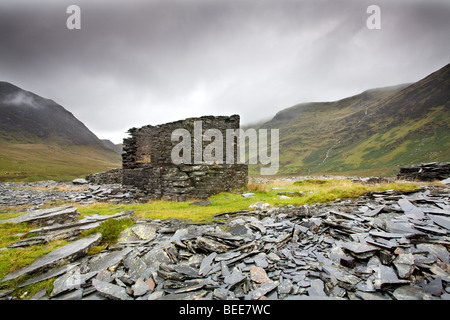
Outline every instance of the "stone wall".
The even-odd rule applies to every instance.
[[[176,165],[172,161],[171,156],[172,150],[180,141],[171,141],[172,132],[177,129],[186,129],[191,135],[191,159],[194,160],[194,121],[202,121],[202,134],[209,129],[219,129],[225,141],[226,129],[239,129],[239,116],[235,115],[229,117],[218,117],[208,116],[183,120],[156,126],[145,126],[141,128],[133,128],[128,131],[130,138],[124,139],[123,170],[123,184],[127,186],[134,186],[147,193],[149,198],[174,200],[201,199],[223,191],[231,191],[247,184],[248,180],[248,169],[246,164],[226,164],[226,143],[223,144],[223,156],[222,163],[208,164],[203,162],[199,164],[188,163]],[[234,159],[237,159],[237,142],[234,138]],[[211,143],[204,141],[202,150]]]
[[[103,172],[92,174],[88,174],[85,178],[89,183],[98,185],[109,184],[122,184],[123,170],[120,168],[116,169],[112,169],[105,172]]]

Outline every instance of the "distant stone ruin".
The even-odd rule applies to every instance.
[[[124,140],[122,159],[123,163],[123,185],[136,187],[146,193],[150,199],[159,199],[183,201],[189,199],[203,199],[220,192],[229,191],[242,187],[248,183],[248,165],[237,163],[237,137],[233,138],[232,145],[235,161],[231,164],[225,159],[229,143],[223,144],[222,161],[210,164],[205,161],[199,162],[195,161],[176,164],[172,160],[172,150],[180,141],[172,141],[172,133],[178,129],[184,129],[189,133],[191,141],[191,159],[194,159],[194,147],[199,145],[199,139],[198,132],[194,132],[195,123],[202,122],[200,141],[204,139],[205,132],[209,129],[217,129],[225,139],[227,129],[239,129],[240,118],[237,114],[229,117],[223,116],[205,116],[198,118],[191,118],[155,126],[148,125],[140,128],[129,128],[130,137]],[[201,152],[211,143],[202,141]]]

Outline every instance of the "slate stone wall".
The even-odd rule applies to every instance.
[[[218,117],[208,116],[187,119],[156,126],[145,126],[141,128],[133,128],[128,131],[130,138],[124,139],[123,170],[123,185],[136,187],[148,194],[151,199],[162,199],[183,201],[189,199],[201,199],[220,192],[233,190],[244,186],[248,181],[248,167],[244,164],[237,164],[235,160],[234,164],[226,164],[226,129],[239,129],[239,115],[228,117],[222,116]],[[209,164],[203,163],[194,165],[194,121],[202,121],[202,134],[209,129],[219,129],[224,139],[222,163]],[[180,141],[171,141],[172,132],[177,129],[186,129],[191,135],[191,163],[175,165],[172,161],[171,156],[172,150]],[[234,159],[237,158],[237,139],[234,139]],[[202,151],[212,142],[202,141]]]
[[[397,176],[397,178],[401,179],[423,181],[427,181],[442,180],[450,177],[450,162],[433,162],[431,163],[413,165],[407,166],[400,168],[400,172]]]
[[[123,170],[120,168],[117,169],[112,169],[108,171],[92,174],[88,174],[85,178],[89,183],[98,185],[109,184],[122,184]]]

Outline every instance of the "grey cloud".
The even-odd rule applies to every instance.
[[[210,114],[241,114],[243,123],[269,117],[282,109],[301,102],[335,100],[371,88],[418,80],[449,62],[450,45],[448,39],[450,4],[446,1],[377,1],[382,10],[382,30],[370,31],[365,27],[366,9],[373,1],[350,0],[338,1],[263,0],[125,1],[75,1],[81,8],[81,30],[71,31],[65,27],[67,6],[73,1],[19,1],[8,0],[0,2],[0,66],[1,78],[59,103],[69,110],[99,136],[119,142],[129,127],[172,121],[186,117]]]

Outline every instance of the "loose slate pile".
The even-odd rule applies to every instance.
[[[88,185],[84,183],[77,185],[78,183],[70,182],[41,181],[32,183],[26,182],[12,182],[0,183],[0,206],[40,205],[56,201],[78,202],[79,203],[88,204],[96,202],[126,203],[137,202],[144,202],[148,201],[148,197],[140,191],[135,188],[129,187],[124,187],[119,184],[97,185]],[[56,190],[60,186],[61,190],[68,189],[64,191]],[[79,181],[85,179],[75,179]],[[75,189],[80,186],[79,190]]]
[[[33,298],[50,299],[188,300],[201,299],[237,300],[278,299],[286,300],[304,299],[450,299],[449,233],[450,227],[450,209],[448,189],[440,188],[411,193],[387,192],[374,192],[355,200],[336,201],[328,204],[307,205],[299,207],[269,208],[263,204],[254,204],[251,211],[217,214],[215,223],[206,225],[184,224],[176,220],[164,220],[142,221],[125,231],[117,244],[96,255],[79,259],[61,269],[53,269],[31,281],[39,281],[58,275],[50,297],[44,297],[45,291],[40,292]]]
[[[126,217],[132,217],[133,211],[129,210],[110,215],[101,215],[97,214],[84,217],[83,219],[79,219],[80,215],[76,208],[69,206],[64,207],[58,207],[46,209],[33,210],[18,217],[5,220],[0,220],[0,224],[5,223],[20,223],[24,222],[40,227],[29,231],[21,236],[27,236],[5,248],[0,248],[0,250],[4,250],[51,242],[52,241],[64,239],[70,241],[76,240],[83,231],[95,228],[102,222],[109,219],[118,219]]]
[[[433,162],[430,163],[415,165],[406,166],[401,168],[396,178],[417,181],[427,181],[442,180],[446,179],[450,177],[450,162]]]

